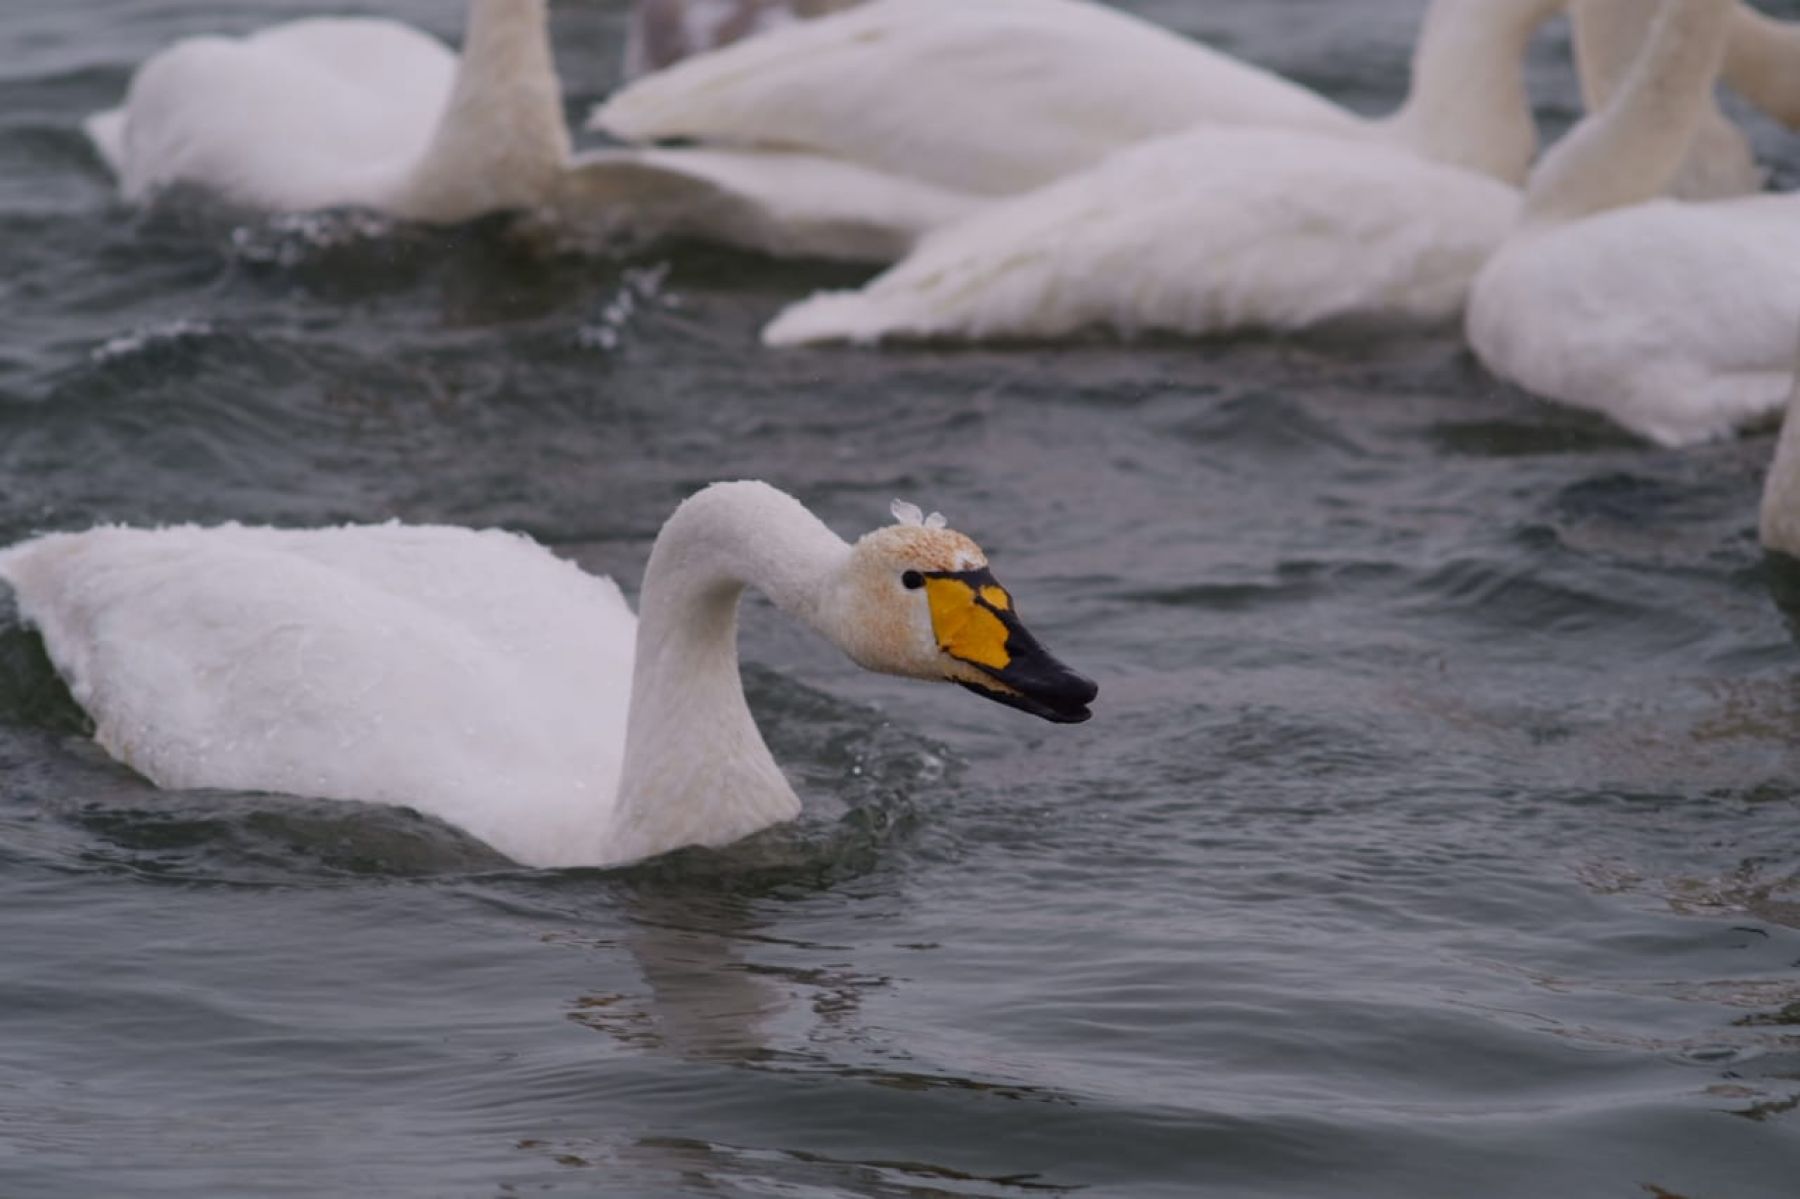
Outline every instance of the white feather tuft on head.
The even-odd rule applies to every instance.
[[[927,515],[915,504],[896,498],[891,503],[890,510],[897,522],[903,525],[915,526],[930,529],[941,529],[946,527],[946,518],[940,513],[935,511]]]

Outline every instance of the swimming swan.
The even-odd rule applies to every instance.
[[[86,129],[129,200],[141,203],[179,185],[206,191],[238,206],[279,213],[347,206],[375,209],[406,220],[449,224],[500,211],[527,211],[572,234],[695,235],[767,252],[886,261],[907,250],[921,231],[970,211],[975,201],[920,184],[880,179],[867,167],[791,154],[778,158],[727,151],[603,150],[572,158],[551,49],[545,0],[471,0],[462,56],[410,27],[375,18],[308,19],[277,26],[242,38],[199,37],[183,40],[154,55],[134,75],[123,107],[90,117]]]
[[[592,113],[588,124],[632,143],[679,138],[735,147],[776,146],[824,154],[961,192],[1000,196],[1025,191],[1088,167],[1119,148],[1205,123],[1282,128],[1401,146],[1426,157],[1512,182],[1523,180],[1536,150],[1536,135],[1520,66],[1531,32],[1562,0],[1433,0],[1420,28],[1406,103],[1388,118],[1368,120],[1292,82],[1122,12],[1083,0],[876,0],[845,12],[795,24],[679,63],[620,90]]]
[[[1473,285],[1465,325],[1468,342],[1488,370],[1542,397],[1603,413],[1632,431],[1668,446],[1715,438],[1780,407],[1790,388],[1795,321],[1800,302],[1800,195],[1757,195],[1695,204],[1654,198],[1675,172],[1720,60],[1732,11],[1726,0],[1669,0],[1646,49],[1604,111],[1591,115],[1546,155],[1529,184],[1521,227],[1483,268]]]
[[[735,617],[742,590],[752,586],[870,670],[948,682],[1053,722],[1085,721],[1098,688],[1056,661],[1031,637],[974,541],[896,502],[897,523],[848,545],[791,497],[761,482],[712,484],[682,503],[662,528],[649,557],[636,621],[616,586],[509,532],[395,525],[289,530],[244,527],[108,528],[39,537],[0,552],[0,570],[108,752],[163,787],[256,790],[410,805],[461,827],[517,861],[534,866],[613,865],[692,845],[720,846],[797,815],[801,806],[752,720],[738,676]]]

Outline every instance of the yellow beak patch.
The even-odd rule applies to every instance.
[[[994,670],[1002,670],[1010,664],[1011,657],[1006,648],[1009,630],[998,614],[1011,609],[1010,595],[996,583],[981,570],[960,574],[927,575],[925,584],[934,633],[940,648],[957,659]]]

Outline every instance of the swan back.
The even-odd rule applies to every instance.
[[[615,585],[553,557],[520,535],[388,525],[299,531],[241,527],[96,530],[46,536],[0,553],[0,576],[15,588],[23,617],[39,629],[59,672],[96,723],[96,737],[107,751],[163,787],[256,790],[412,805],[462,826],[517,860],[535,864],[582,860],[613,805],[623,750],[635,621]]]
[[[1316,129],[1354,137],[1371,136],[1366,123],[1299,86],[1104,5],[1067,0],[877,0],[684,61],[632,84],[597,109],[589,123],[627,141],[691,138],[735,146],[773,145],[819,152],[968,193],[1003,194],[1024,191],[1091,164],[1118,147],[1204,122]],[[1006,130],[1003,142],[982,132]]]

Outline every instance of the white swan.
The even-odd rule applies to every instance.
[[[539,204],[568,159],[569,145],[547,36],[544,0],[472,0],[462,58],[421,32],[384,19],[304,19],[239,38],[187,38],[155,54],[135,73],[122,108],[90,118],[87,128],[129,200],[142,201],[177,185],[193,186],[245,207],[279,212],[360,205],[418,221],[455,222],[493,211]]]
[[[1767,548],[1800,559],[1800,350],[1796,350],[1794,378],[1777,444],[1765,482],[1759,513],[1759,534],[1761,543]]]
[[[342,206],[368,207],[408,220],[451,224],[497,211],[525,210],[578,238],[623,230],[633,235],[688,234],[768,252],[885,261],[908,249],[921,231],[968,212],[977,201],[922,184],[882,178],[864,166],[789,154],[779,157],[726,151],[620,150],[594,152],[572,160],[550,45],[545,0],[471,0],[461,59],[430,37],[392,21],[365,18],[301,20],[240,38],[192,37],[157,53],[135,73],[123,107],[90,117],[86,128],[130,201],[146,201],[182,185],[208,192],[236,205],[264,211],[305,211]]]
[[[1472,289],[1465,327],[1469,343],[1488,370],[1541,396],[1602,413],[1641,435],[1671,446],[1713,438],[1780,407],[1791,381],[1794,328],[1800,303],[1800,196],[1760,195],[1698,203],[1652,199],[1675,173],[1721,57],[1731,13],[1727,0],[1670,0],[1643,55],[1604,110],[1587,118],[1546,156],[1530,182],[1522,225],[1480,272]]]
[[[689,845],[721,845],[797,815],[801,805],[757,732],[737,676],[736,609],[744,587],[754,587],[872,671],[950,682],[1054,722],[1084,721],[1097,687],[1054,660],[1027,632],[975,542],[896,502],[898,523],[847,545],[792,498],[760,482],[714,484],[686,500],[665,523],[648,560],[637,621],[615,586],[508,532],[391,525],[296,531],[241,527],[95,530],[45,536],[0,552],[0,569],[108,752],[166,788],[213,787],[407,804],[458,825],[519,862],[541,866],[614,865]]]
[[[1082,0],[877,0],[845,12],[798,24],[678,63],[627,87],[595,110],[589,124],[630,142],[680,138],[738,147],[771,146],[821,153],[962,192],[996,195],[1022,192],[1091,165],[1120,147],[1207,123],[1292,129],[1399,145],[1428,157],[1511,181],[1524,178],[1537,143],[1519,64],[1531,31],[1561,0],[1432,0],[1414,51],[1411,88],[1402,109],[1384,120],[1367,120],[1285,79],[1116,10]]]

